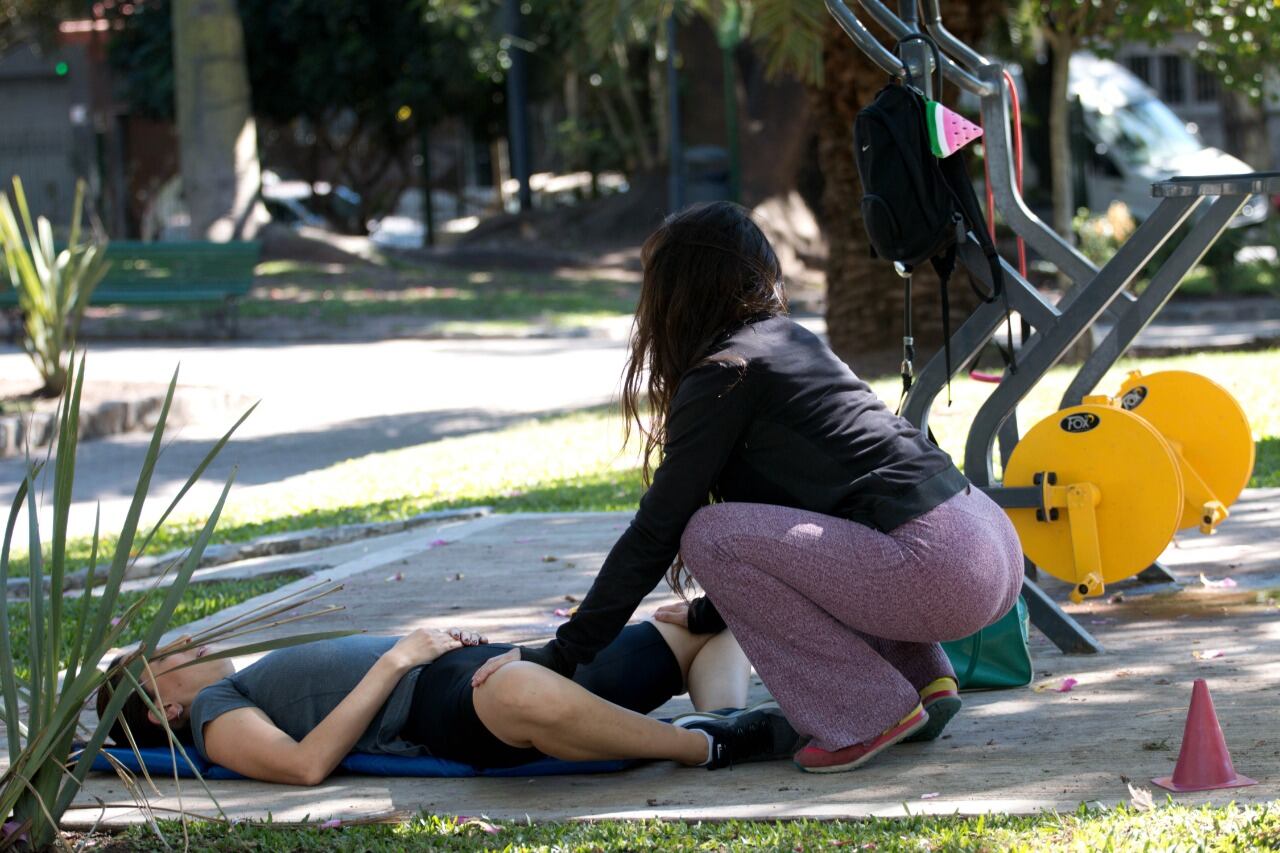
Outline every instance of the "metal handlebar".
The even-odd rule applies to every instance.
[[[892,76],[902,78],[913,76],[903,60],[886,48],[876,39],[843,0],[826,0],[825,5],[848,36],[877,66]],[[858,0],[859,4],[894,38],[899,40],[918,31],[902,20],[879,0]],[[979,79],[944,55],[943,71],[946,78],[963,89],[981,97],[991,96],[999,92],[996,87]],[[978,64],[986,64],[986,60],[965,46],[941,27],[940,23],[927,24],[931,34],[940,31],[941,36],[933,35],[940,47],[956,53],[965,61],[981,60]],[[936,0],[932,0],[930,14],[939,14]],[[928,69],[923,69],[923,76],[927,76]]]
[[[923,0],[927,16],[925,23],[926,29],[943,50],[956,57],[976,73],[983,67],[992,64],[986,57],[974,50],[943,27],[939,0]]]
[[[870,32],[842,0],[825,0],[825,5],[842,29],[872,62],[888,74],[895,77],[904,77],[909,76],[907,68],[900,58],[883,46]]]

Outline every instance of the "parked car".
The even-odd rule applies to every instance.
[[[1238,174],[1255,171],[1247,163],[1219,149],[1206,145],[1146,83],[1120,64],[1084,51],[1074,54],[1070,66],[1069,97],[1079,104],[1079,118],[1088,157],[1080,166],[1085,197],[1077,199],[1077,205],[1100,215],[1115,201],[1123,202],[1138,221],[1153,212],[1158,200],[1151,196],[1151,184],[1176,175]],[[1233,228],[1258,224],[1268,217],[1269,200],[1253,196],[1229,225]],[[1025,186],[1048,188],[1047,164],[1025,163]],[[1020,65],[1011,62],[1007,67],[1014,78],[1025,109],[1047,113],[1040,104],[1031,105]],[[965,92],[958,101],[961,110],[972,115],[978,111],[977,99]],[[1050,217],[1048,197],[1042,194],[1041,205],[1032,207],[1044,218]]]
[[[1083,52],[1073,55],[1070,68],[1069,94],[1080,102],[1083,130],[1091,154],[1084,166],[1087,206],[1094,211],[1105,211],[1113,200],[1123,201],[1139,221],[1151,213],[1159,201],[1151,196],[1151,184],[1172,176],[1241,174],[1256,171],[1243,161],[1219,149],[1207,145],[1157,96],[1156,92],[1120,64]],[[1268,215],[1267,199],[1257,196],[1250,198],[1230,224],[1232,228],[1261,223]]]

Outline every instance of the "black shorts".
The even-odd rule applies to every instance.
[[[475,713],[471,677],[485,661],[514,647],[506,643],[461,648],[446,654],[424,668],[417,680],[408,721],[400,734],[405,740],[424,746],[432,756],[486,768],[516,766],[544,757],[537,749],[511,747],[490,733]],[[635,712],[647,714],[684,691],[682,673],[678,661],[655,626],[646,622],[627,626],[611,644],[599,653],[592,663],[578,666],[573,680],[597,696]]]

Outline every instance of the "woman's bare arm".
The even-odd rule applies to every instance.
[[[357,685],[321,723],[298,742],[279,728],[258,708],[241,708],[221,715],[206,725],[204,733],[205,750],[211,760],[245,776],[264,781],[298,785],[316,785],[323,781],[350,751],[405,674],[413,667],[429,663],[448,651],[484,640],[474,635],[459,636],[439,631],[418,630],[403,638],[381,657]]]

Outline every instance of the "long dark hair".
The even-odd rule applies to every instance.
[[[125,654],[115,658],[107,668],[111,673],[99,688],[96,695],[96,710],[101,719],[116,689],[123,689],[131,691],[109,731],[113,743],[120,747],[129,746],[129,741],[125,731],[126,725],[138,748],[167,746],[170,738],[164,727],[151,721],[148,715],[149,709],[138,691],[145,688],[135,687],[126,681],[123,666],[127,660]],[[177,740],[186,745],[192,745],[193,740],[188,726],[169,724]],[[152,702],[157,700],[151,695]]]
[[[744,207],[726,201],[696,205],[671,216],[646,240],[641,253],[643,281],[631,337],[629,357],[624,372],[621,400],[628,442],[633,424],[644,438],[643,471],[645,486],[651,484],[653,455],[667,443],[666,425],[671,403],[681,379],[691,368],[712,360],[735,361],[734,353],[716,351],[727,335],[747,322],[788,312],[779,261],[771,245]],[[678,557],[668,576],[668,582],[682,597],[686,589],[682,563]],[[640,412],[645,391],[649,410],[647,422]]]

